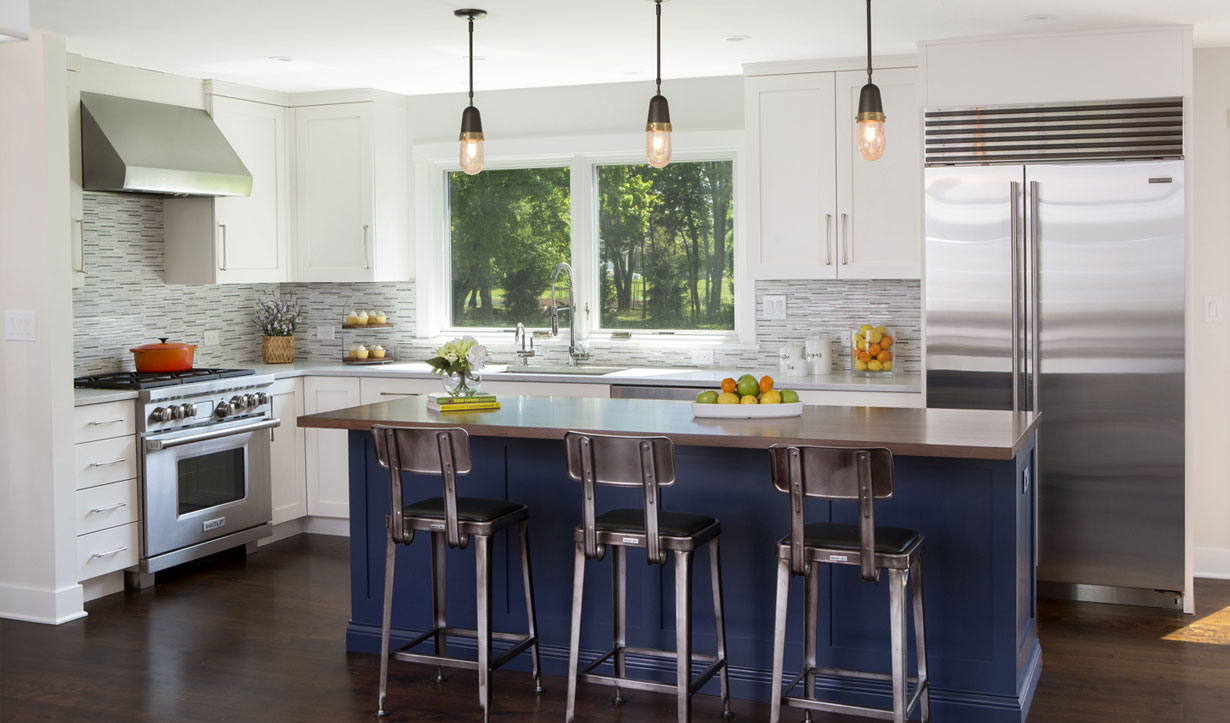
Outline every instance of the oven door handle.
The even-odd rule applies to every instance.
[[[169,439],[145,439],[145,451],[158,451],[184,445],[216,439],[273,428],[280,426],[280,419],[267,419],[259,422],[218,431],[210,431]]]

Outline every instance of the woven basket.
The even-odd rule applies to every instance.
[[[264,362],[269,364],[290,363],[294,361],[294,336],[262,336],[262,357]]]

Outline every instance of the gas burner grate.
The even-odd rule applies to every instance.
[[[196,382],[253,375],[256,371],[249,369],[203,368],[180,372],[152,373],[126,372],[79,377],[74,380],[75,388],[120,389],[141,390],[172,386]]]

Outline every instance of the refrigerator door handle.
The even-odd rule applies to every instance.
[[[1017,412],[1021,410],[1019,397],[1020,379],[1020,370],[1019,366],[1020,352],[1020,258],[1019,246],[1020,238],[1020,182],[1010,182],[1010,269],[1011,281],[1010,285],[1011,303],[1011,355],[1012,411]]]
[[[1031,410],[1036,413],[1040,411],[1039,401],[1040,377],[1040,296],[1039,292],[1040,272],[1039,263],[1040,229],[1039,211],[1040,205],[1038,181],[1029,181],[1030,229],[1028,240],[1030,256],[1030,279],[1029,283],[1030,299],[1029,320],[1030,350]]]

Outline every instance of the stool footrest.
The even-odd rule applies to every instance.
[[[801,683],[808,674],[817,674],[858,679],[877,680],[892,680],[892,675],[818,666],[800,671],[781,691],[781,703],[785,706],[830,713],[835,713],[889,720],[893,720],[894,712],[890,709],[884,709],[831,702],[801,697],[793,697],[786,694]],[[912,682],[915,686],[907,699],[905,711],[907,717],[919,700],[923,692],[929,690],[929,680],[924,677],[921,681],[916,677],[907,677],[906,682],[907,690]]]
[[[587,683],[595,683],[627,689],[672,694],[678,692],[675,684],[623,677],[623,678],[592,673],[585,674],[578,674],[578,680]]]
[[[676,659],[675,652],[652,648],[629,646],[618,646],[609,649],[578,671],[578,678],[585,681],[625,687],[633,689],[648,690],[673,693],[677,690],[676,685],[624,677],[610,676],[592,673],[591,671],[609,660],[620,650],[629,655],[667,659]],[[692,676],[688,684],[689,695],[694,693],[707,682],[726,665],[726,660],[713,655],[703,654],[692,654],[693,663],[710,663],[698,676]]]
[[[433,639],[439,633],[443,633],[446,638],[451,635],[455,636],[477,638],[477,631],[473,629],[446,627],[437,627],[425,632],[403,645],[389,652],[392,658],[401,661],[472,670],[478,670],[478,661],[424,653],[413,653],[408,650]],[[495,670],[536,643],[536,637],[514,633],[492,632],[490,637],[494,640],[516,643],[512,647],[502,653],[490,663],[489,670]]]

